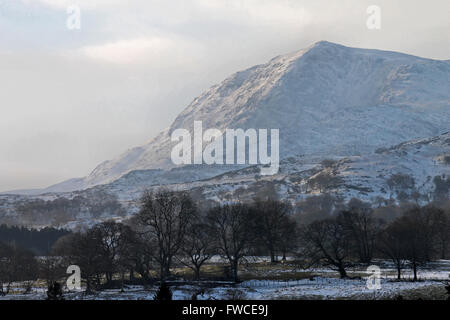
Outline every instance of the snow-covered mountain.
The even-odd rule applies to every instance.
[[[275,195],[294,204],[299,203],[310,197],[327,194],[343,202],[356,198],[374,204],[386,202],[390,199],[401,199],[402,193],[408,201],[414,200],[424,204],[436,197],[436,177],[441,177],[450,189],[450,132],[434,137],[410,141],[357,156],[335,156],[325,162],[323,156],[308,155],[291,157],[281,160],[279,173],[271,176],[261,176],[259,166],[251,166],[222,173],[207,165],[201,170],[195,166],[162,170],[149,170],[133,171],[110,183],[79,191],[30,196],[0,196],[0,222],[7,222],[12,224],[25,223],[41,226],[54,225],[70,227],[91,225],[106,219],[121,219],[138,211],[140,196],[145,189],[159,188],[162,184],[169,189],[189,192],[194,199],[205,205],[237,200],[248,201],[260,195]],[[412,178],[412,183],[389,183],[395,176]]]
[[[401,191],[411,196],[414,192],[425,196],[435,191],[434,176],[450,176],[450,137],[447,133],[450,129],[450,61],[437,61],[399,53],[376,50],[351,48],[327,42],[319,42],[307,49],[274,58],[267,63],[236,73],[197,98],[176,118],[172,125],[145,145],[131,149],[115,159],[103,162],[87,177],[69,180],[45,189],[16,192],[12,195],[0,195],[0,221],[21,222],[21,215],[35,222],[34,215],[43,212],[53,217],[49,220],[42,214],[42,223],[56,223],[60,208],[70,208],[68,215],[62,221],[86,221],[90,223],[99,219],[114,217],[120,218],[124,213],[116,201],[131,215],[137,208],[136,203],[144,189],[164,185],[175,190],[189,190],[196,197],[207,202],[221,202],[233,199],[250,199],[264,190],[277,193],[281,197],[295,202],[325,192],[330,193],[347,200],[353,197],[372,201],[376,198],[388,198],[392,196],[388,180],[395,174],[412,176],[415,186]],[[192,131],[194,121],[203,121],[203,128],[232,129],[264,128],[280,130],[280,171],[274,176],[259,176],[259,166],[219,166],[197,165],[175,167],[170,160],[173,144],[170,137],[174,130],[182,128]],[[323,166],[323,159],[335,159],[331,165]],[[319,184],[324,179],[330,179],[324,187]]]
[[[412,139],[435,136],[449,129],[450,111],[450,63],[446,61],[437,61],[394,52],[351,48],[327,42],[319,42],[307,49],[274,58],[267,63],[236,73],[218,85],[214,86],[193,101],[175,120],[171,126],[145,145],[130,150],[117,158],[100,164],[83,182],[84,188],[110,182],[134,170],[163,169],[174,167],[170,160],[171,147],[170,134],[177,128],[192,129],[194,121],[203,121],[204,128],[233,129],[261,128],[280,129],[280,157],[285,158],[299,154],[316,154],[353,155],[363,153],[382,146],[388,146]]]
[[[324,193],[334,194],[348,201],[353,198],[369,201],[374,201],[377,196],[387,199],[403,191],[409,195],[414,192],[427,196],[434,191],[435,187],[433,179],[438,176],[450,177],[450,132],[434,137],[409,141],[391,147],[378,149],[372,152],[356,156],[333,157],[325,162],[322,156],[299,156],[286,158],[281,162],[279,173],[272,176],[261,176],[258,166],[253,166],[223,173],[207,179],[189,181],[178,183],[171,182],[166,179],[160,181],[150,178],[151,171],[135,171],[109,184],[96,187],[104,192],[118,195],[122,200],[131,201],[138,198],[142,191],[147,188],[158,188],[161,182],[169,188],[176,190],[190,190],[192,194],[201,199],[222,202],[232,199],[251,200],[260,192],[266,190],[275,191],[280,198],[296,202],[309,196]],[[414,179],[414,185],[390,186],[389,179],[396,175],[408,176]],[[167,176],[172,170],[164,171]],[[324,177],[321,184],[320,176]]]
[[[300,154],[345,155],[356,155],[376,149],[414,139],[435,136],[449,129],[450,117],[450,62],[426,59],[400,53],[367,49],[357,49],[322,41],[306,49],[274,58],[268,62],[234,74],[219,84],[211,88],[193,101],[175,120],[172,125],[145,145],[130,149],[115,159],[101,163],[87,177],[69,180],[42,190],[15,192],[23,194],[36,194],[49,192],[81,190],[97,185],[109,183],[135,170],[166,169],[175,167],[169,159],[173,145],[170,139],[171,132],[180,128],[192,130],[194,121],[203,121],[204,128],[231,129],[259,128],[280,129],[280,157],[285,158]],[[230,168],[217,168],[226,172]]]

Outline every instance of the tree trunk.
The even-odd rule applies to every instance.
[[[370,264],[372,260],[372,259],[371,255],[367,253],[364,253],[360,255],[360,262],[366,264]]]
[[[143,283],[143,284],[145,291],[150,283],[151,283],[149,271],[148,269],[140,272],[137,272],[141,275]]]
[[[200,267],[196,266],[195,267],[195,280],[198,281],[200,280]]]
[[[286,251],[284,250],[283,249],[283,254],[281,262],[283,264],[285,264],[287,261],[286,255]]]
[[[277,260],[275,256],[274,250],[272,249],[271,248],[270,253],[271,263],[273,263],[277,262]]]
[[[238,261],[236,260],[237,261],[233,261],[232,266],[232,270],[234,282],[238,282],[239,281],[238,274]]]
[[[107,272],[106,275],[107,284],[110,284],[112,280],[112,274],[111,272]]]
[[[171,264],[167,263],[164,268],[165,279],[166,278],[169,276],[170,276],[170,265]]]
[[[86,294],[91,294],[92,292],[91,280],[89,276],[86,279]]]
[[[400,265],[397,265],[397,279],[400,280],[401,280],[401,269]]]
[[[161,263],[160,268],[160,279],[162,282],[165,278],[164,269],[164,265],[165,264]]]
[[[442,242],[441,249],[441,258],[442,260],[446,260],[446,246],[447,248],[445,241],[443,244]]]
[[[345,268],[343,266],[339,266],[339,270],[340,278],[343,279],[347,278],[347,274]]]
[[[124,292],[124,285],[125,277],[125,273],[123,270],[121,273],[121,292]]]
[[[144,276],[143,274],[144,282],[146,283],[150,283],[150,273],[148,269],[145,271],[144,272]]]
[[[135,270],[131,269],[129,271],[129,280],[132,284],[133,283],[135,279],[134,275],[134,271]]]
[[[416,281],[418,280],[417,275],[417,265],[415,261],[414,260],[413,265],[414,279],[412,280]]]
[[[172,259],[171,257],[167,257],[164,259],[163,260],[162,270],[163,274],[163,279],[165,279],[170,276],[170,268]]]

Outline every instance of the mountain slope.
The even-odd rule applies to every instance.
[[[412,198],[415,192],[426,197],[435,191],[434,177],[439,176],[450,177],[450,132],[434,137],[409,141],[387,148],[382,148],[372,152],[358,156],[334,157],[334,163],[325,167],[322,156],[305,156],[289,157],[281,162],[279,174],[271,176],[261,176],[258,166],[254,166],[224,173],[211,178],[189,182],[179,183],[165,183],[166,187],[176,190],[189,190],[193,196],[204,201],[226,202],[232,199],[250,200],[260,193],[266,190],[277,193],[280,198],[291,201],[296,202],[311,196],[327,193],[341,198],[345,201],[356,198],[373,202],[378,198],[388,199],[392,196],[396,199],[401,192]],[[133,172],[107,185],[96,187],[106,193],[117,194],[125,203],[138,199],[143,190],[147,188],[158,188],[160,184],[154,184],[152,179],[144,179],[149,176],[144,172]],[[388,180],[395,175],[408,176],[414,178],[414,186],[390,185]],[[318,176],[326,176],[321,186]],[[137,175],[142,177],[139,183],[135,180]]]
[[[185,128],[192,131],[194,121],[203,121],[203,128],[234,129],[261,128],[280,129],[280,158],[286,158],[297,155],[340,156],[360,155],[384,147],[414,139],[435,136],[450,129],[450,61],[437,61],[394,52],[366,49],[357,49],[322,41],[306,49],[276,57],[268,62],[234,74],[219,84],[214,86],[197,98],[174,120],[173,124],[145,145],[130,149],[118,157],[100,164],[85,178],[68,180],[45,189],[13,192],[19,194],[35,194],[51,192],[68,192],[110,183],[133,171],[155,169],[169,169],[174,167],[170,159],[171,150],[174,144],[170,140],[171,133],[176,129]],[[172,176],[168,181],[173,183],[190,181],[195,176],[205,180],[221,172],[237,169],[223,166],[207,170],[202,166],[194,175],[191,167],[177,172],[181,175],[176,182]]]
[[[223,130],[227,128],[267,128],[280,129],[280,155],[284,158],[298,154],[316,154],[355,155],[383,146],[391,145],[412,139],[437,135],[448,129],[450,120],[450,64],[446,61],[436,61],[399,53],[365,49],[355,49],[327,42],[320,42],[307,49],[274,58],[266,64],[257,66],[235,74],[198,97],[179,115],[169,129],[164,131],[146,145],[132,149],[115,159],[101,164],[84,180],[84,187],[110,182],[133,170],[140,170],[173,167],[170,158],[171,147],[170,133],[179,128],[192,129],[194,120],[202,120],[204,128],[217,128]]]
[[[121,220],[137,212],[142,192],[147,189],[158,188],[163,184],[167,189],[188,191],[198,203],[205,206],[230,201],[248,201],[258,196],[275,195],[294,204],[298,204],[305,200],[315,196],[326,195],[342,202],[346,202],[353,198],[369,201],[374,205],[387,202],[391,199],[415,201],[425,204],[436,197],[436,188],[435,177],[443,177],[445,186],[440,190],[448,193],[442,195],[448,198],[450,187],[450,132],[435,137],[410,141],[358,156],[334,157],[334,161],[324,162],[322,156],[302,156],[290,157],[281,161],[279,173],[272,176],[261,176],[259,166],[253,166],[221,173],[211,166],[205,166],[200,170],[194,166],[164,170],[152,170],[132,171],[111,183],[80,191],[29,196],[0,195],[0,223],[23,224],[39,227],[50,225],[72,228],[92,225],[101,221],[113,219]],[[413,184],[393,184],[389,181],[395,176],[414,178]]]

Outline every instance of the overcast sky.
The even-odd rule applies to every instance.
[[[69,178],[85,176],[101,162],[119,155],[127,149],[145,143],[172,122],[178,113],[202,92],[234,72],[266,61],[275,56],[304,48],[322,39],[350,46],[393,50],[436,59],[450,59],[450,1],[372,0],[176,0],[0,0],[0,191],[45,187]],[[369,30],[366,25],[368,5],[378,5],[381,9],[381,30]],[[81,10],[81,29],[67,29],[67,19],[72,16],[66,8],[76,4]]]

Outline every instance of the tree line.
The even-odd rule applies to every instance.
[[[202,276],[202,268],[214,257],[221,257],[226,263],[223,278],[239,282],[239,267],[247,259],[253,256],[269,256],[272,263],[289,259],[305,268],[316,266],[327,266],[337,271],[342,278],[346,278],[349,267],[358,264],[370,264],[376,258],[390,260],[396,267],[399,280],[405,267],[412,268],[416,280],[418,268],[429,261],[446,258],[449,250],[450,211],[431,205],[425,207],[410,206],[399,216],[389,222],[374,215],[370,207],[349,205],[322,219],[302,221],[302,215],[296,214],[289,203],[275,199],[257,199],[250,203],[231,203],[200,209],[187,193],[161,189],[153,192],[148,191],[142,196],[139,212],[129,220],[122,222],[109,221],[98,224],[83,232],[71,233],[60,238],[53,247],[50,255],[37,259],[27,251],[5,245],[0,248],[0,282],[33,280],[39,277],[51,283],[64,277],[66,266],[78,264],[88,291],[111,286],[122,286],[128,280],[150,285],[155,280],[165,281],[170,280],[175,268],[187,267],[193,270],[194,279],[199,280]],[[37,262],[27,264],[31,270],[16,271],[28,260]]]
[[[10,226],[3,224],[0,227],[0,242],[12,244],[13,243],[21,247],[29,250],[38,255],[44,255],[49,254],[55,242],[61,237],[70,233],[68,230],[60,229],[49,227],[37,229],[14,226]]]

